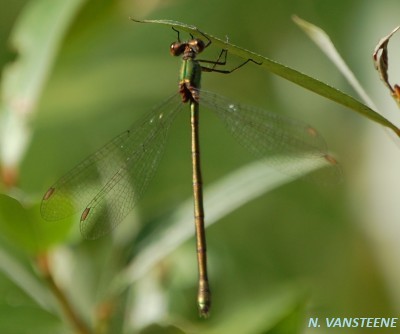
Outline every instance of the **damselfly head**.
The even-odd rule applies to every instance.
[[[205,45],[203,41],[199,39],[194,38],[186,42],[173,42],[170,46],[170,54],[174,56],[179,56],[185,53],[186,52],[192,52],[195,54],[201,53],[204,49]]]

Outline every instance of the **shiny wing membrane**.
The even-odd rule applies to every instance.
[[[154,109],[141,120],[137,122],[128,130],[113,139],[97,151],[91,155],[62,177],[45,193],[41,205],[41,215],[46,220],[53,221],[63,219],[82,209],[81,222],[81,231],[83,236],[88,239],[95,239],[107,233],[123,220],[136,204],[148,186],[149,182],[155,173],[164,149],[168,131],[175,117],[183,105],[178,94],[174,95]]]
[[[303,176],[301,165],[306,162],[308,166],[324,167],[306,177],[314,179],[319,183],[331,184],[341,180],[341,169],[336,160],[328,153],[325,141],[314,128],[302,122],[274,113],[268,112],[262,109],[233,102],[226,98],[211,92],[200,90],[200,104],[214,111],[234,137],[246,148],[258,158],[268,158],[268,162],[280,169],[284,168],[282,172],[296,177]],[[283,164],[278,162],[290,162]]]

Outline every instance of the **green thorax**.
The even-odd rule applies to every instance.
[[[197,61],[192,58],[187,58],[189,59],[184,59],[182,60],[182,64],[180,72],[179,82],[182,84],[183,83],[187,86],[189,86],[195,88],[200,88],[201,76],[201,67]]]

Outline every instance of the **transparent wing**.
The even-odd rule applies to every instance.
[[[302,169],[300,163],[305,161],[309,164],[320,167],[325,165],[325,168],[319,169],[310,176],[320,183],[333,183],[341,179],[341,170],[337,162],[327,151],[327,147],[324,140],[315,129],[308,125],[299,121],[254,107],[232,102],[231,100],[210,92],[201,90],[200,93],[200,104],[214,111],[223,122],[227,128],[238,141],[258,158],[264,158],[269,157],[268,161],[274,163],[274,156],[276,162],[288,159],[291,163],[285,164],[286,168],[282,172],[286,173],[293,176],[302,176]],[[283,164],[279,164],[280,169]]]
[[[75,213],[79,210],[83,210],[81,218],[81,231],[83,236],[88,239],[95,239],[108,232],[121,222],[132,209],[146,189],[158,166],[165,144],[168,131],[175,117],[183,105],[178,94],[174,95],[153,110],[140,121],[136,122],[131,128],[113,139],[58,180],[44,195],[41,205],[41,214],[44,219],[52,221],[62,219]]]

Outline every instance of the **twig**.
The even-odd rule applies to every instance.
[[[70,322],[74,327],[77,334],[91,334],[91,331],[77,314],[63,291],[59,287],[56,283],[53,277],[49,267],[48,258],[47,254],[43,254],[37,258],[38,266],[41,272],[51,291],[54,295],[58,301],[65,315]]]

